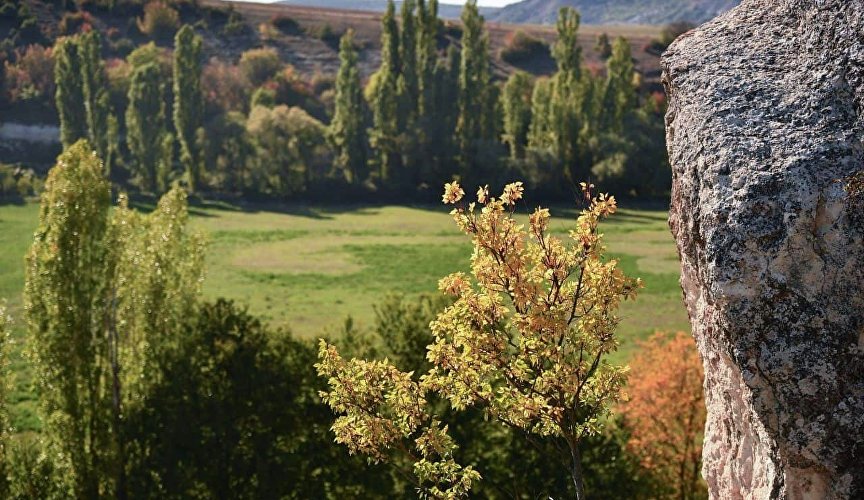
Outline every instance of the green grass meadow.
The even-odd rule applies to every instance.
[[[438,279],[451,272],[468,269],[471,252],[470,239],[459,233],[445,207],[364,206],[329,207],[296,205],[275,211],[193,207],[193,226],[208,235],[207,274],[204,289],[205,298],[227,297],[248,305],[251,312],[275,326],[285,326],[301,337],[316,337],[325,332],[337,330],[349,314],[360,327],[371,325],[374,317],[373,306],[389,293],[412,295],[436,291]],[[637,341],[655,332],[689,329],[678,283],[679,270],[676,250],[666,223],[666,211],[623,209],[602,225],[610,254],[619,259],[626,273],[643,278],[645,287],[635,302],[626,302],[621,311],[619,361],[628,359],[638,347]],[[15,322],[11,364],[16,378],[9,402],[14,424],[19,431],[35,429],[38,424],[30,386],[30,372],[22,355],[21,294],[24,276],[24,257],[38,220],[38,203],[0,206],[0,298],[5,297]],[[553,209],[552,229],[563,237],[572,226],[578,212],[571,209]]]

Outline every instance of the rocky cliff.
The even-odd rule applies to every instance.
[[[746,0],[738,7],[676,41],[664,56],[664,81],[671,100],[667,118],[667,141],[674,179],[670,223],[680,251],[684,296],[705,368],[708,415],[705,437],[703,472],[713,498],[864,498],[864,198],[854,179],[864,168],[864,0]]]

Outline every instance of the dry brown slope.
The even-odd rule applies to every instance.
[[[265,4],[250,2],[228,2],[220,0],[201,0],[201,5],[216,6],[232,5],[254,29],[277,16],[287,16],[297,22],[304,32],[293,35],[279,35],[268,42],[280,49],[285,59],[294,64],[301,73],[335,73],[339,63],[336,49],[306,33],[313,33],[328,25],[339,34],[350,28],[354,29],[358,44],[361,48],[361,67],[365,75],[372,74],[379,61],[380,14],[366,11],[345,10],[278,4]],[[631,42],[637,67],[650,85],[659,81],[659,56],[645,52],[643,48],[660,33],[660,27],[635,25],[599,26],[582,26],[580,39],[586,63],[591,68],[603,68],[603,63],[593,48],[598,34],[606,32],[610,37],[623,36]],[[508,36],[518,29],[551,43],[555,41],[555,27],[538,25],[517,25],[487,22],[497,76],[504,76],[517,69],[502,61],[498,55]],[[555,67],[550,59],[544,58],[528,65],[525,69],[538,74],[550,73]],[[229,54],[235,57],[240,54]]]

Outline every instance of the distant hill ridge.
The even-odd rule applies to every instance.
[[[355,10],[377,12],[383,12],[386,8],[387,0],[281,0],[277,3],[292,5],[318,7],[336,9]],[[461,5],[439,3],[439,17],[446,19],[456,19],[460,17],[462,8]],[[488,19],[494,17],[502,8],[480,7],[480,13]],[[402,1],[395,1],[397,11],[401,7]]]
[[[490,20],[509,23],[551,24],[555,22],[560,7],[572,7],[579,11],[584,24],[643,24],[658,25],[681,21],[689,21],[695,23],[702,23],[738,5],[741,0],[524,0],[507,6],[489,17]]]
[[[524,0],[501,8],[481,7],[480,11],[489,21],[518,24],[554,24],[560,7],[573,7],[581,13],[583,24],[640,24],[661,25],[679,21],[689,21],[695,23],[702,23],[738,5],[741,0]],[[381,12],[386,8],[387,0],[281,0],[283,4]],[[460,17],[461,6],[441,3],[439,7],[439,17],[451,19]],[[402,4],[397,0],[397,7]]]

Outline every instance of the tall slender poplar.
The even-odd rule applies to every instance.
[[[613,43],[611,56],[607,61],[607,77],[604,92],[604,107],[603,112],[608,116],[606,121],[611,130],[620,133],[624,131],[624,116],[636,107],[636,93],[633,83],[635,70],[632,58],[630,44],[622,37],[617,37]]]
[[[158,164],[162,156],[162,143],[165,130],[165,91],[160,69],[153,63],[148,63],[133,70],[128,95],[128,105],[126,113],[127,143],[131,152],[137,178],[142,189],[152,192],[157,189],[157,174]]]
[[[465,170],[475,163],[478,154],[477,145],[478,141],[492,138],[494,131],[489,129],[488,113],[492,110],[487,109],[490,102],[489,95],[491,83],[490,78],[488,43],[488,35],[484,30],[484,19],[479,13],[476,0],[468,0],[463,9],[461,18],[463,25],[461,62],[459,80],[459,112],[456,130],[457,140],[461,157],[461,165]]]
[[[173,92],[174,96],[173,121],[180,149],[180,159],[185,168],[189,190],[194,191],[200,187],[200,178],[203,167],[202,155],[196,140],[198,129],[202,127],[203,113],[203,99],[201,83],[201,74],[202,70],[201,59],[202,40],[190,25],[185,25],[176,33],[173,67]]]
[[[416,5],[414,0],[404,0],[401,9],[400,55],[401,69],[398,80],[398,88],[400,104],[400,126],[405,127],[412,126],[417,116],[419,86],[418,79],[417,42],[417,22],[415,16]]]
[[[531,121],[531,113],[533,85],[530,75],[521,71],[517,71],[510,76],[504,86],[501,98],[504,118],[503,122],[504,128],[503,140],[509,146],[511,158],[516,159],[524,157],[528,133]]]
[[[101,57],[102,43],[101,37],[98,31],[93,30],[81,36],[79,43],[81,66],[82,93],[86,117],[87,137],[91,145],[100,157],[106,160],[105,165],[106,172],[110,172],[109,155],[111,136],[109,132],[109,118],[111,114],[110,98],[108,90],[108,84],[104,62]]]
[[[200,288],[203,248],[199,236],[188,233],[185,194],[177,188],[162,198],[153,212],[145,216],[130,210],[123,197],[118,208],[110,212],[110,189],[100,161],[85,139],[66,149],[48,175],[42,199],[39,223],[27,260],[24,303],[38,386],[43,432],[63,469],[67,469],[75,498],[127,498],[126,465],[130,452],[147,453],[128,446],[125,412],[143,403],[147,385],[160,379],[160,363],[173,335],[191,314]]]
[[[370,132],[370,142],[375,151],[379,177],[384,184],[389,181],[398,162],[398,148],[397,137],[399,133],[398,116],[398,101],[397,92],[400,67],[399,56],[399,31],[395,16],[395,6],[393,0],[389,0],[382,22],[381,46],[382,44],[381,65],[375,77],[377,82],[372,100],[373,114],[373,127]]]
[[[340,43],[340,66],[336,81],[336,91],[334,115],[330,125],[328,136],[336,154],[334,165],[343,172],[345,179],[356,185],[365,180],[367,172],[367,137],[364,121],[365,116],[359,70],[357,66],[358,58],[354,45],[354,32],[350,28],[342,37]]]
[[[63,38],[57,42],[54,49],[56,94],[55,98],[60,124],[60,136],[63,147],[67,148],[80,139],[87,137],[87,124],[81,68],[82,68],[81,53],[79,42],[77,38]]]

